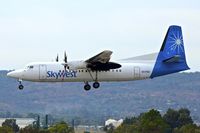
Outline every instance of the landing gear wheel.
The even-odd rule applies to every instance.
[[[100,87],[100,83],[98,82],[94,82],[93,85],[94,88],[96,89]]]
[[[23,85],[19,85],[18,89],[19,87],[19,90],[23,90],[24,86]]]
[[[88,91],[92,88],[91,87],[89,84],[86,84],[84,87],[85,90]]]

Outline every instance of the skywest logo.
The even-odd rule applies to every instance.
[[[65,70],[67,71],[63,70],[63,71],[60,70],[59,72],[49,71],[47,71],[47,78],[57,78],[55,79],[62,78],[70,78],[77,77],[77,71],[71,70]]]

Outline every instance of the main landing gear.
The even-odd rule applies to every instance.
[[[19,84],[18,89],[21,90],[23,90],[24,86],[22,84],[22,80],[20,79],[18,80]]]
[[[96,89],[100,87],[100,83],[98,81],[98,72],[96,69],[95,74],[95,79],[93,76],[90,70],[88,70],[88,71],[90,75],[90,76],[94,82],[92,86],[94,86],[92,87]],[[86,80],[84,87],[85,90],[88,91],[92,88],[91,87],[87,81]]]
[[[94,82],[93,85],[94,88],[96,89],[100,87],[100,83],[98,82]]]
[[[88,91],[91,89],[91,85],[87,82],[85,82],[84,88],[87,92]],[[93,84],[93,88],[97,89],[98,88],[100,87],[100,83],[98,82],[94,82]]]

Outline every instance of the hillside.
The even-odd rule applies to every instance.
[[[6,76],[7,71],[0,71],[0,112],[4,112],[9,111],[13,113],[30,113],[28,112],[47,114],[45,113],[55,114],[55,113],[59,116],[65,116],[69,119],[77,117],[82,119],[97,120],[102,121],[110,117],[118,118],[122,118],[129,116],[137,115],[142,112],[145,112],[151,108],[159,109],[163,114],[168,108],[178,109],[177,108],[185,107],[191,110],[193,118],[200,121],[200,103],[199,105],[200,97],[200,73],[180,73],[148,80],[142,81],[121,82],[109,83],[102,83],[100,89],[87,92],[83,90],[83,83],[41,83],[23,82],[25,89],[21,91],[17,89],[18,83],[16,80],[8,78]]]

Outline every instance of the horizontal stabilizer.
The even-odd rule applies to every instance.
[[[172,57],[167,59],[163,60],[164,63],[171,63],[180,62],[181,60],[181,56],[180,55],[176,55]]]

